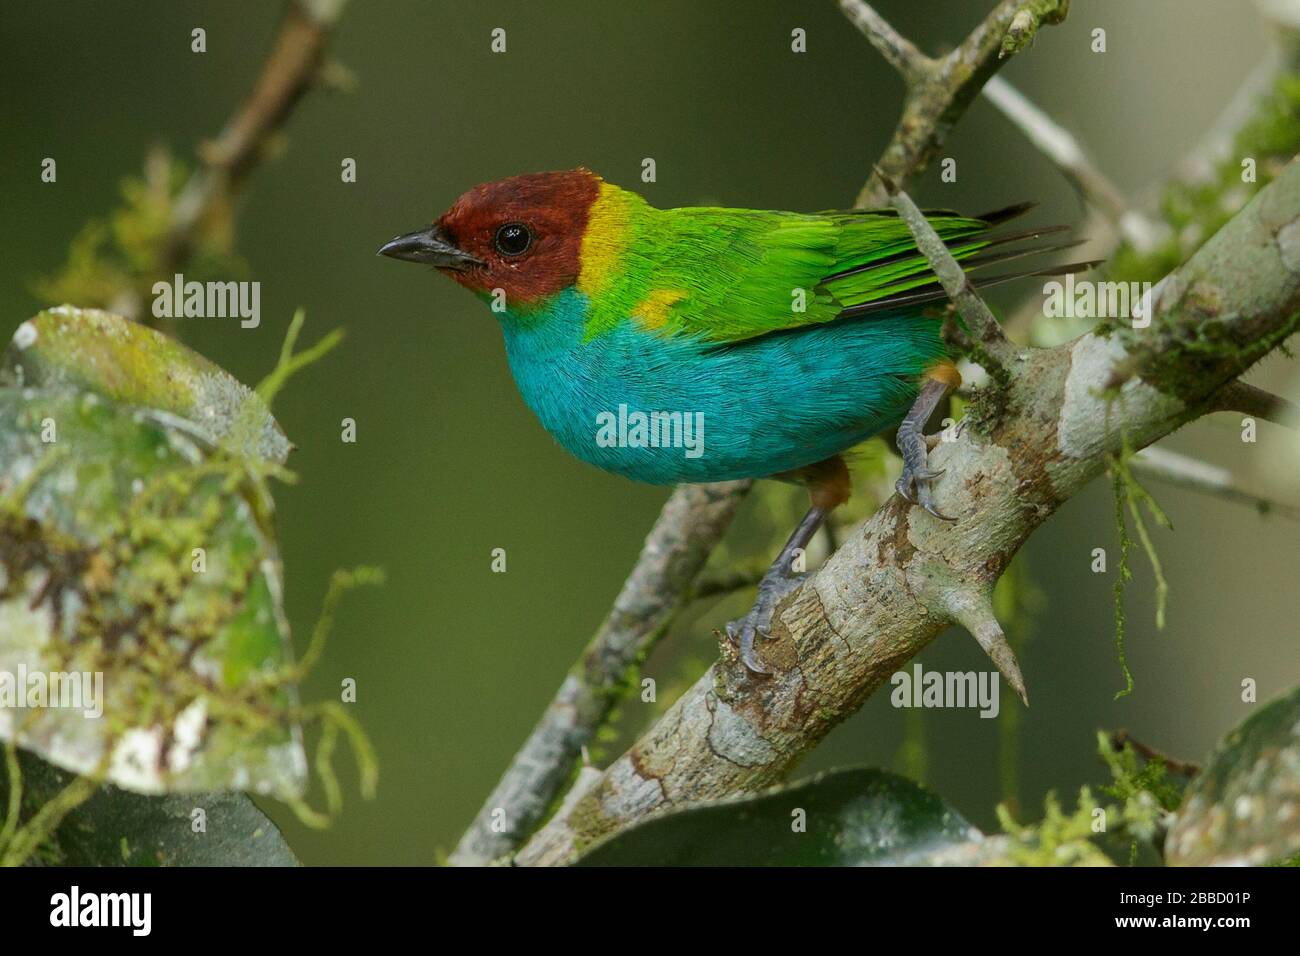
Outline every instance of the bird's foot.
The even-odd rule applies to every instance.
[[[740,658],[748,670],[755,674],[770,674],[769,670],[760,661],[755,651],[756,638],[772,639],[771,626],[775,611],[781,600],[791,591],[801,584],[807,575],[773,569],[767,573],[759,584],[757,598],[754,605],[745,616],[726,625],[726,636],[737,645]]]
[[[943,474],[943,470],[931,471],[928,466],[926,447],[924,441],[910,445],[904,449],[904,468],[895,486],[897,493],[908,502],[919,506],[935,517],[947,521],[955,521],[955,518],[945,515],[938,511],[934,503],[931,482]]]
[[[939,512],[934,504],[931,482],[942,474],[943,470],[931,471],[928,465],[928,454],[932,439],[922,433],[924,426],[952,386],[948,378],[941,376],[929,380],[923,385],[913,406],[898,427],[897,446],[903,458],[904,467],[895,487],[898,494],[911,504],[918,505],[935,517],[947,521],[957,520]]]

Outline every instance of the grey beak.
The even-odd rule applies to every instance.
[[[461,271],[466,271],[475,266],[484,265],[483,261],[460,249],[448,240],[438,227],[433,226],[425,229],[398,236],[379,248],[376,254],[391,258],[429,264],[439,268]]]

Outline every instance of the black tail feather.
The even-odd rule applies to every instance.
[[[894,296],[846,308],[839,314],[839,318],[856,318],[939,301],[947,298],[946,292],[937,281]],[[1020,278],[1053,276],[1084,272],[1101,264],[1105,260],[1087,260],[1036,269],[976,278],[972,276],[971,283],[978,290]],[[1000,258],[992,259],[983,265],[1016,257],[1008,255]],[[1057,248],[1066,248],[1079,244],[1075,242]]]

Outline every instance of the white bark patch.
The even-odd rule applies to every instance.
[[[601,797],[602,811],[613,819],[633,819],[647,812],[664,801],[663,787],[658,780],[644,778],[638,774],[630,759],[625,757],[613,764],[606,773],[604,790]]]
[[[1296,220],[1281,228],[1277,234],[1277,244],[1283,264],[1292,272],[1300,272],[1300,220]]]
[[[1122,420],[1155,422],[1174,417],[1183,410],[1183,404],[1134,377],[1123,384],[1118,397],[1109,402],[1100,394],[1101,384],[1109,379],[1113,369],[1127,357],[1127,352],[1115,336],[1085,335],[1072,347],[1072,366],[1066,383],[1061,415],[1058,425],[1057,447],[1064,456],[1077,459],[1091,458],[1119,446],[1119,424]]]
[[[726,702],[715,695],[710,695],[712,718],[708,733],[709,746],[720,757],[732,763],[745,767],[765,766],[775,760],[778,755],[774,748],[756,732],[755,728]]]

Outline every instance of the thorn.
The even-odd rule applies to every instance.
[[[1025,705],[1028,706],[1027,693],[1018,663],[993,610],[990,589],[976,593],[960,592],[949,599],[948,610],[952,617],[969,631]]]

